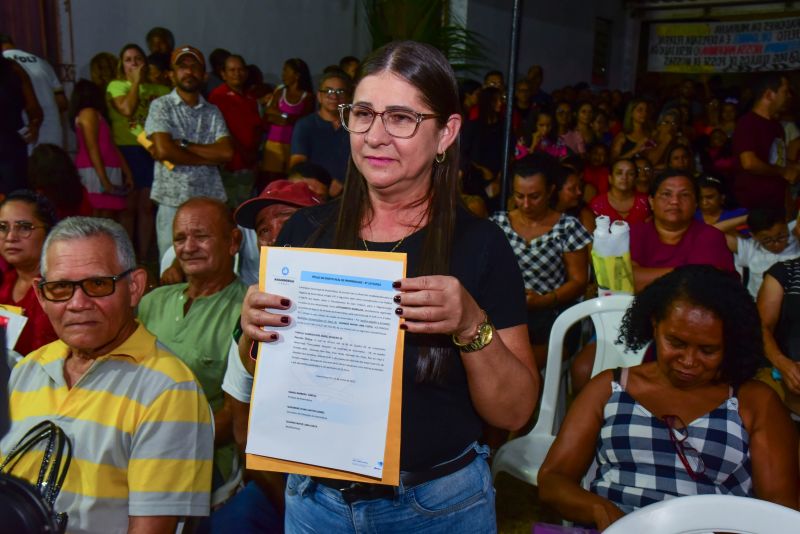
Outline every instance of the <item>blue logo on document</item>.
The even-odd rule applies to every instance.
[[[285,276],[289,274],[289,268],[285,266],[281,269],[281,273],[284,277]]]

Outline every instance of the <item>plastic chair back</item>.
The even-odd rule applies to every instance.
[[[604,534],[627,534],[645,531],[649,534],[694,534],[716,532],[725,532],[741,534],[767,534],[800,532],[800,512],[774,503],[754,498],[725,495],[697,495],[670,499],[641,508],[623,517],[604,530]]]
[[[566,387],[566,381],[562,380],[562,363],[563,343],[567,332],[572,325],[587,317],[591,317],[595,325],[597,335],[598,355],[601,367],[605,365],[619,365],[614,363],[620,359],[613,354],[622,348],[613,344],[623,314],[632,301],[632,297],[627,295],[616,295],[592,299],[572,306],[558,316],[551,330],[548,349],[548,356],[545,372],[543,389],[538,419],[533,429],[526,435],[508,442],[498,450],[492,463],[493,478],[502,470],[532,485],[537,485],[538,470],[555,438],[562,419],[556,416],[559,406],[559,396]]]

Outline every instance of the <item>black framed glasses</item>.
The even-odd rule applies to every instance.
[[[676,415],[664,415],[661,419],[667,427],[670,439],[682,464],[691,478],[696,481],[701,480],[702,476],[705,472],[705,465],[699,452],[687,441],[689,436],[688,432],[688,428],[681,418]]]
[[[373,124],[376,116],[380,116],[386,131],[390,136],[398,138],[410,138],[415,135],[421,122],[425,120],[438,117],[438,114],[424,114],[409,110],[399,109],[391,109],[378,112],[367,106],[356,104],[342,104],[338,107],[342,124],[349,133],[359,134],[367,132]]]
[[[60,281],[47,281],[43,280],[37,284],[42,295],[46,300],[54,302],[62,302],[70,300],[74,294],[76,287],[80,287],[87,296],[95,298],[109,296],[115,292],[116,282],[133,272],[135,269],[129,269],[115,276],[101,276],[86,278],[81,280],[75,281],[64,280]]]
[[[48,228],[44,225],[35,225],[28,221],[15,221],[13,225],[6,222],[0,222],[0,237],[5,238],[12,230],[16,233],[18,237],[25,239],[31,236],[34,229],[43,228]]]
[[[319,89],[319,93],[331,97],[339,98],[344,97],[347,93],[346,89],[323,88]]]
[[[786,242],[789,238],[789,234],[787,233],[774,237],[770,237],[759,239],[758,240],[760,244],[766,247],[767,246],[773,245]]]

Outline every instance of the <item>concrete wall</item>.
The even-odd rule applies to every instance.
[[[626,34],[632,25],[638,27],[638,23],[630,19],[622,8],[621,0],[525,0],[523,8],[519,52],[518,73],[523,75],[531,64],[541,64],[545,70],[544,89],[548,91],[582,81],[591,83],[591,73],[595,17],[602,17],[612,21],[612,45],[609,75],[609,88],[632,88],[633,81],[623,65],[632,59],[626,56],[626,49],[635,51],[635,45],[626,45]],[[470,0],[468,10],[468,28],[483,35],[487,41],[491,62],[500,71],[507,73],[511,20],[512,0]]]
[[[168,27],[176,37],[176,45],[193,44],[207,55],[217,46],[242,54],[248,62],[257,64],[265,74],[265,79],[274,83],[278,81],[284,59],[292,57],[302,57],[309,65],[312,75],[321,73],[324,67],[347,55],[362,55],[368,51],[370,40],[361,8],[361,0],[293,0],[287,1],[238,0],[72,0],[72,24],[74,44],[74,59],[78,77],[88,77],[88,64],[93,55],[103,50],[116,54],[125,43],[134,42],[145,48],[145,34],[151,27],[160,26]]]
[[[135,42],[144,47],[144,36],[151,27],[159,25],[172,29],[178,44],[191,43],[208,55],[213,48],[220,47],[243,54],[247,61],[259,65],[268,81],[278,82],[283,61],[290,57],[300,57],[306,60],[314,76],[344,55],[362,55],[369,51],[370,39],[360,0],[140,0],[133,2],[122,0],[72,0],[72,20],[73,52],[77,77],[87,77],[89,60],[98,51],[117,53],[126,42]],[[612,20],[613,41],[609,77],[609,87],[631,87],[633,83],[629,67],[635,63],[635,43],[639,33],[631,34],[631,28],[638,28],[621,9],[621,0],[525,0],[519,54],[519,69],[523,74],[531,64],[540,63],[545,69],[544,87],[548,90],[581,81],[590,81],[595,16]],[[452,0],[454,13],[465,14],[469,28],[483,35],[487,43],[491,63],[505,73],[507,66],[512,0]]]

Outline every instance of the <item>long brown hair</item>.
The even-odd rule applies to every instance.
[[[450,115],[459,113],[460,108],[457,83],[452,68],[443,54],[432,46],[412,41],[401,41],[388,44],[370,54],[361,65],[357,80],[384,72],[390,72],[402,78],[417,89],[423,102],[436,114],[439,127],[444,127]],[[428,221],[422,252],[422,262],[418,269],[409,276],[449,274],[457,207],[460,202],[458,192],[458,165],[459,147],[457,138],[447,150],[443,163],[432,162],[432,176],[431,187],[426,197],[420,200],[419,204],[428,203],[427,214]],[[350,160],[336,226],[333,243],[336,248],[351,249],[359,248],[359,237],[363,222],[371,218],[372,210],[365,178]],[[417,364],[417,381],[436,381],[442,376],[446,359],[454,357],[455,349],[447,343],[438,343],[426,336],[432,343],[421,348]]]

